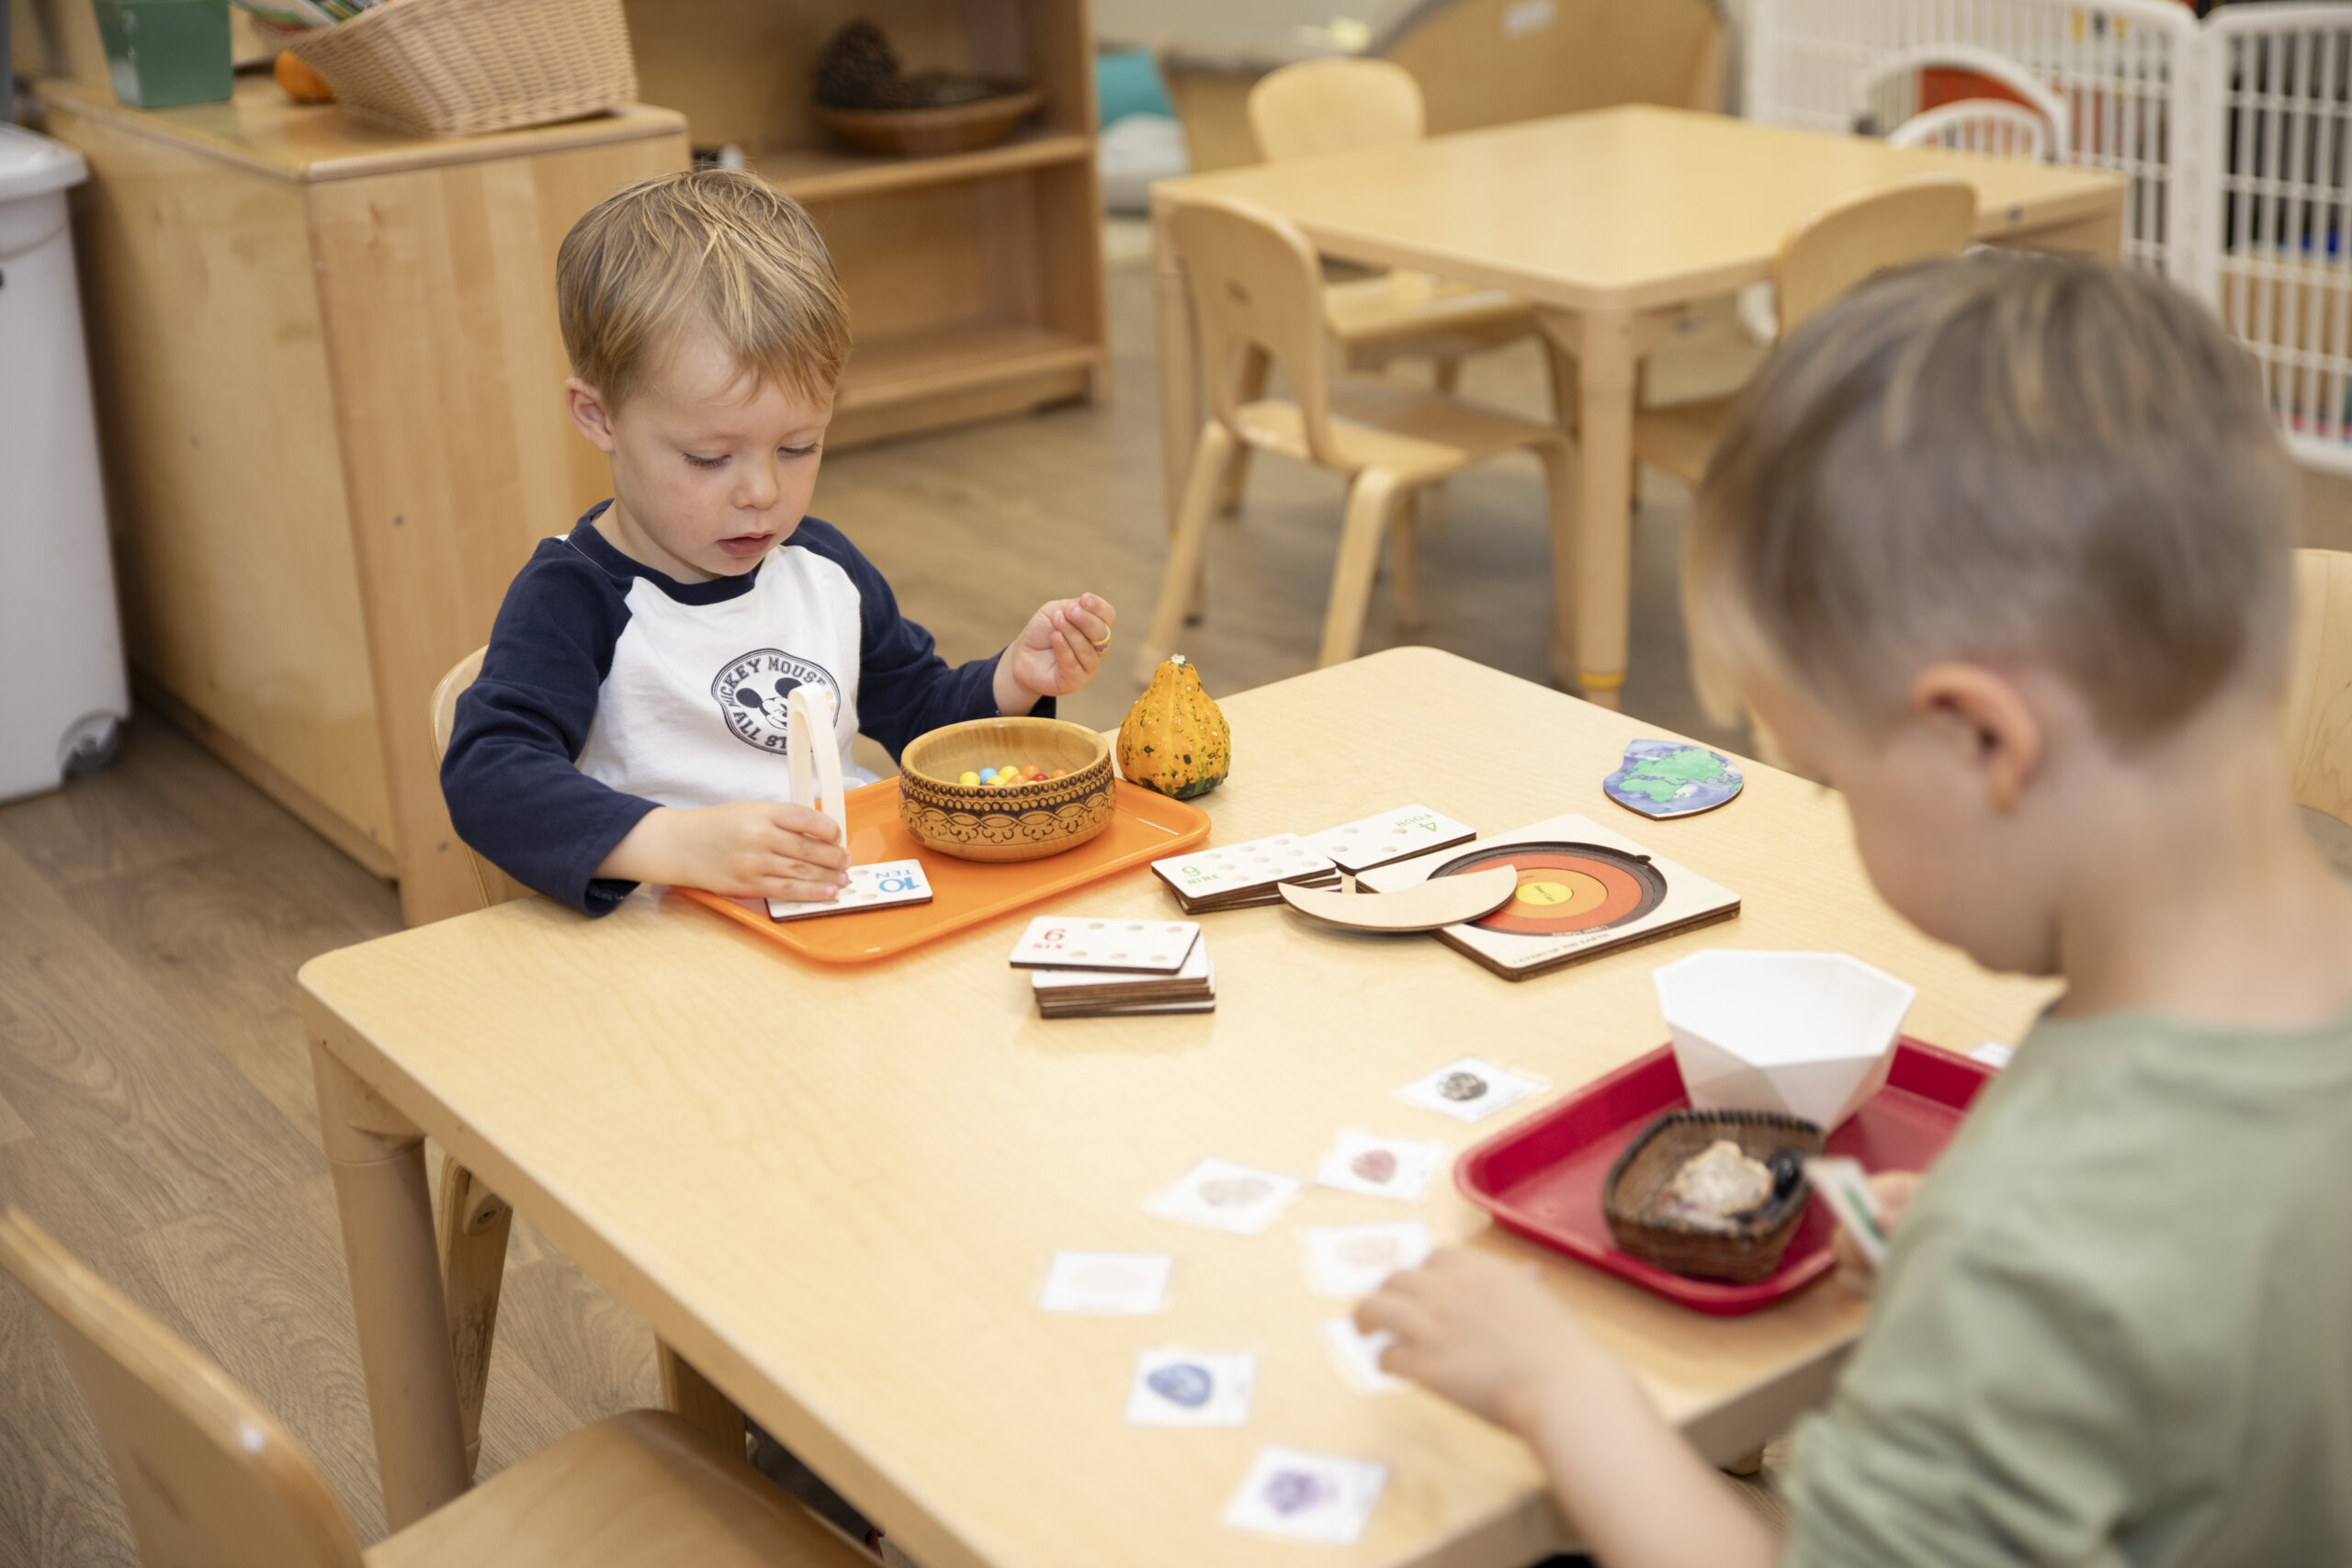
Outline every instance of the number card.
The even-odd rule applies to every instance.
[[[1419,805],[1411,805],[1314,834],[1304,841],[1351,875],[1414,855],[1469,842],[1476,836],[1474,829]]]
[[[848,881],[835,899],[805,901],[766,900],[767,908],[772,920],[782,922],[933,902],[933,892],[920,861],[910,859],[852,866],[847,873]]]
[[[1199,936],[1197,922],[1109,920],[1051,914],[1034,919],[1012,953],[1011,963],[1013,967],[1122,971],[1171,975],[1182,967]]]

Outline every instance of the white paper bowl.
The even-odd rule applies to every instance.
[[[1812,1121],[1827,1134],[1884,1085],[1897,1035],[1917,989],[1844,953],[1713,950],[1657,969],[1654,976],[1685,1087],[1695,1108],[1781,1111]]]

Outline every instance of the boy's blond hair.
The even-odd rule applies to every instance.
[[[558,250],[557,284],[560,321],[573,373],[617,407],[659,370],[687,325],[698,321],[717,333],[742,373],[758,384],[778,384],[813,401],[829,402],[851,345],[846,304],[826,246],[800,205],[749,173],[711,169],[673,174],[640,181],[602,202],[574,224]]]
[[[1908,267],[1870,281],[1796,330],[1746,390],[1704,477],[1686,545],[1683,593],[1703,691],[1723,708],[1739,673],[1760,667],[1872,728],[1901,715],[1910,677],[1936,659],[2039,663],[2083,694],[2108,741],[2122,749],[2165,735],[2226,689],[2276,690],[2283,679],[2291,604],[2290,538],[2293,474],[2247,358],[2211,314],[2164,280],[2102,262],[1990,253]]]

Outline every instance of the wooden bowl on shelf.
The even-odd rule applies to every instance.
[[[1683,1164],[1718,1140],[1728,1140],[1759,1163],[1784,1148],[1808,1157],[1824,1152],[1824,1134],[1818,1125],[1800,1118],[1770,1111],[1681,1110],[1662,1116],[1628,1145],[1602,1183],[1602,1208],[1612,1238],[1622,1251],[1677,1274],[1751,1283],[1771,1277],[1796,1230],[1810,1197],[1810,1184],[1800,1177],[1792,1188],[1722,1230],[1707,1227],[1661,1212],[1668,1185]]]
[[[1022,716],[967,721],[928,732],[908,744],[901,752],[900,816],[908,830],[925,847],[954,858],[979,862],[1012,862],[1044,858],[1089,840],[1109,826],[1116,805],[1110,747],[1103,736],[1082,726],[1055,719]],[[962,784],[956,781],[966,773],[1008,765],[1065,771],[1065,776],[1008,786]]]
[[[1009,139],[1021,120],[1044,103],[1042,92],[1026,88],[967,104],[937,108],[900,109],[844,109],[812,104],[810,112],[817,122],[859,151],[887,155],[933,156],[974,151],[996,145]]]

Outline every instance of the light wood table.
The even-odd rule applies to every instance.
[[[1209,196],[1242,199],[1289,218],[1323,254],[1367,265],[1413,269],[1516,294],[1534,303],[1546,334],[1577,360],[1581,472],[1576,539],[1555,537],[1554,550],[1574,560],[1575,601],[1558,603],[1553,676],[1603,699],[1622,685],[1626,660],[1633,421],[1640,361],[1668,335],[1689,305],[1766,279],[1782,237],[1796,220],[1839,199],[1926,170],[1954,170],[1980,190],[1979,239],[2113,254],[2119,247],[2124,182],[2105,173],[1928,150],[1897,150],[1873,140],[1793,130],[1676,108],[1628,106],[1433,138],[1419,144],[1229,170],[1161,182],[1152,187],[1164,475],[1171,530],[1201,421],[1196,339],[1184,275],[1168,231],[1168,215],[1185,201]]]
[[[744,1408],[835,1483],[927,1568],[1297,1564],[1297,1548],[1228,1533],[1216,1517],[1261,1443],[1382,1459],[1393,1473],[1363,1540],[1318,1562],[1522,1568],[1564,1537],[1521,1445],[1420,1392],[1365,1399],[1339,1382],[1320,1326],[1348,1306],[1309,1293],[1295,1228],[1404,1217],[1393,1201],[1310,1189],[1269,1235],[1238,1238],[1150,1217],[1143,1202],[1208,1155],[1305,1176],[1344,1128],[1467,1145],[1523,1111],[1468,1128],[1391,1099],[1390,1090],[1468,1051],[1577,1086],[1662,1042],[1651,969],[1704,946],[1845,949],[1919,986],[1910,1030],[1960,1048],[2018,1036],[2045,991],[1986,975],[1905,929],[1865,886],[1835,795],[1756,763],[1732,807],[1679,823],[1640,823],[1598,787],[1640,725],[1613,713],[1437,651],[1396,649],[1228,699],[1236,772],[1204,801],[1216,843],[1333,825],[1414,799],[1498,833],[1568,810],[1588,813],[1745,895],[1737,920],[1513,985],[1426,938],[1369,939],[1307,926],[1279,907],[1208,918],[1220,1010],[1208,1017],[1040,1021],[1006,955],[1022,920],[1010,918],[871,969],[809,966],[684,900],[634,899],[595,922],[534,897],[321,956],[301,971],[390,1517],[395,1527],[464,1484],[419,1136],[435,1137]],[[1442,1181],[1413,1210],[1437,1236],[1543,1259],[1549,1285],[1634,1365],[1665,1410],[1718,1462],[1749,1452],[1822,1395],[1861,1321],[1856,1303],[1826,1287],[1746,1319],[1712,1319],[1503,1236]],[[1180,1431],[1126,1426],[1123,1404],[1137,1350],[1170,1344],[1258,1351],[1260,1382],[1246,1430]],[[1148,1320],[1048,1316],[1034,1305],[1056,1248],[1171,1252],[1177,1258],[1170,1311]],[[1172,904],[1141,870],[1057,902],[1066,911],[1166,918]]]

